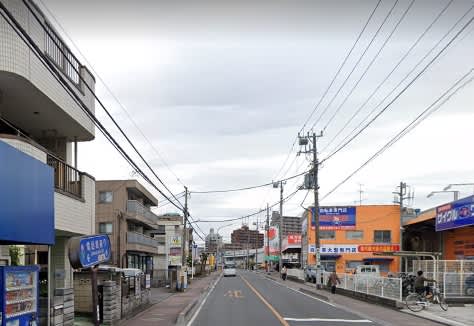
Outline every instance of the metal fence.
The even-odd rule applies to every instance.
[[[54,178],[55,188],[71,195],[73,195],[79,198],[82,198],[82,173],[78,170],[61,161],[50,155],[47,155],[47,164],[54,168]]]
[[[394,278],[378,276],[369,276],[361,275],[340,273],[342,274],[337,274],[341,282],[341,284],[337,287],[348,290],[372,295],[384,298],[387,298],[402,301],[402,278]],[[323,281],[326,285],[331,274],[332,273],[323,273]]]

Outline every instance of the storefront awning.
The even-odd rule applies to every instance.
[[[373,262],[380,261],[392,261],[393,259],[394,258],[386,257],[371,257],[367,258],[364,258],[363,261],[375,261]]]

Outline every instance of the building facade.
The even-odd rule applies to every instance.
[[[93,140],[95,136],[94,125],[89,116],[94,114],[94,93],[95,83],[94,76],[76,58],[40,10],[30,1],[8,0],[3,2],[12,18],[13,25],[18,24],[23,31],[12,27],[4,19],[0,19],[0,42],[1,46],[0,65],[0,141],[50,167],[53,173],[54,201],[54,224],[55,240],[51,250],[51,260],[48,265],[48,246],[26,246],[25,251],[25,262],[30,264],[43,263],[51,281],[52,288],[72,288],[73,271],[69,263],[67,243],[71,237],[95,233],[95,181],[93,177],[77,168],[77,160],[79,155],[77,143]],[[30,37],[33,44],[22,39],[23,33]],[[30,205],[23,201],[17,205]]]
[[[382,273],[397,272],[400,266],[399,258],[388,255],[374,255],[374,253],[400,251],[400,210],[398,205],[362,205],[355,206],[320,207],[320,253],[321,263],[328,271],[335,270],[340,273],[353,271],[358,265],[371,264],[378,264]],[[314,207],[304,213],[302,221],[302,260],[304,265],[316,265],[315,244]]]
[[[210,233],[206,236],[205,240],[205,244],[206,252],[212,253],[216,253],[218,250],[222,245],[222,236],[217,233],[215,233],[214,228],[210,228]]]
[[[153,269],[154,257],[158,255],[158,241],[152,237],[153,233],[157,228],[157,224],[158,216],[151,211],[151,207],[156,206],[159,202],[147,189],[136,180],[105,180],[96,182],[96,196],[97,200],[96,209],[96,229],[98,233],[104,234],[108,234],[111,242],[112,258],[109,264],[119,267],[126,268],[138,268],[148,274],[153,274]]]
[[[253,249],[258,248],[262,248],[264,245],[264,235],[257,230],[250,230],[247,225],[244,225],[239,229],[234,230],[231,235],[231,243],[235,245],[239,245],[246,249],[248,248]]]
[[[285,236],[296,234],[300,234],[301,232],[301,217],[293,216],[284,216],[283,218],[282,235]],[[271,226],[279,226],[280,222],[280,216],[279,212],[275,211],[272,212],[272,217],[270,223]]]

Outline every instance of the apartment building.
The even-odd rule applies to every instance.
[[[259,232],[258,230],[250,230],[247,225],[244,225],[239,229],[234,230],[231,235],[231,243],[235,245],[239,245],[246,249],[248,248],[253,249],[258,248],[262,248],[264,244],[264,234]]]
[[[218,249],[222,246],[222,236],[215,232],[214,228],[210,228],[210,231],[208,235],[206,235],[205,240],[205,244],[206,252],[212,253],[216,253]]]
[[[138,268],[148,274],[153,274],[154,259],[159,253],[159,242],[153,236],[157,229],[158,216],[151,211],[151,207],[157,206],[158,200],[141,184],[136,180],[102,180],[96,182],[96,229],[98,233],[109,235],[112,251],[112,260],[108,263],[123,268]]]
[[[95,233],[95,178],[77,168],[78,157],[85,154],[78,152],[78,143],[93,140],[95,136],[94,125],[88,115],[94,115],[94,77],[89,71],[73,54],[45,16],[30,0],[7,0],[2,2],[6,7],[10,22],[0,17],[0,142],[2,146],[2,162],[9,160],[26,163],[17,165],[14,174],[7,176],[16,180],[16,185],[10,191],[21,188],[19,183],[25,181],[21,186],[30,187],[31,193],[23,193],[19,189],[9,202],[18,208],[12,216],[22,232],[10,235],[22,237],[19,242],[29,246],[25,248],[25,263],[43,263],[45,275],[49,274],[51,291],[60,288],[72,288],[73,272],[69,263],[67,243],[71,237]],[[53,222],[51,226],[53,238],[51,242],[39,242],[34,240],[49,232],[50,224],[41,224],[43,215],[37,215],[38,219],[33,219],[39,208],[49,210],[46,203],[51,203]],[[33,246],[33,244],[51,244],[51,260],[48,261],[48,246]],[[28,206],[36,208],[27,214],[20,214]],[[23,39],[25,35],[29,37],[33,45]],[[45,204],[41,206],[43,196],[47,196]],[[33,189],[43,189],[33,195]],[[31,233],[25,230],[33,226]],[[24,181],[26,174],[30,178]],[[16,239],[7,239],[12,243]],[[51,202],[48,196],[51,191]]]
[[[361,205],[359,206],[321,206],[319,211],[320,221],[320,263],[328,270],[335,270],[339,273],[346,272],[352,272],[358,265],[369,264],[378,264],[382,273],[398,272],[400,264],[399,258],[388,254],[384,257],[383,252],[389,253],[400,250],[400,210],[398,205]],[[316,261],[315,248],[315,233],[314,206],[304,213],[302,220],[302,256],[303,264],[314,265]],[[379,255],[373,255],[376,251]]]
[[[284,216],[283,219],[282,235],[285,237],[286,236],[296,234],[300,234],[301,232],[301,217],[293,216]],[[273,211],[270,223],[271,226],[279,226],[280,224],[280,216],[279,212],[275,211]]]

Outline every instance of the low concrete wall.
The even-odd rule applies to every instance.
[[[304,282],[304,271],[301,269],[287,269],[287,275],[288,279],[299,282]]]

